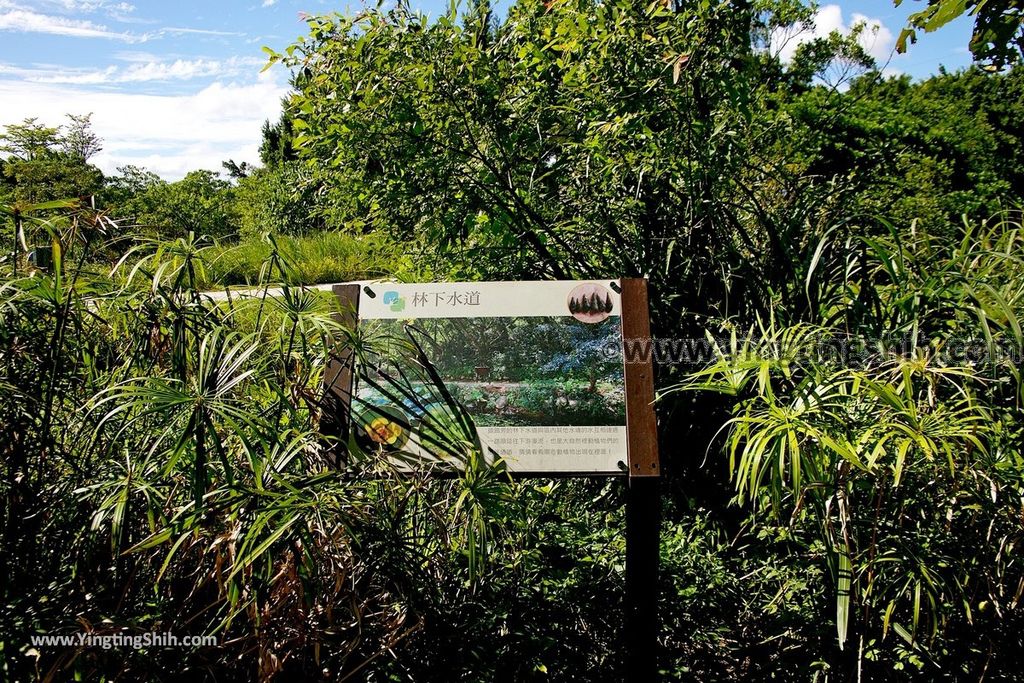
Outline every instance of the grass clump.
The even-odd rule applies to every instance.
[[[208,288],[229,285],[253,285],[260,281],[262,272],[276,255],[290,281],[307,285],[388,277],[400,278],[417,273],[413,261],[401,251],[398,245],[378,234],[357,236],[326,231],[308,236],[266,236],[248,239],[234,245],[218,245],[211,250],[201,286]]]

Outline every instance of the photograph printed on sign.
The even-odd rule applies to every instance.
[[[528,282],[520,283],[373,284],[360,299],[361,332],[377,353],[378,365],[363,373],[355,394],[354,433],[365,450],[383,450],[408,463],[443,461],[453,458],[452,437],[458,434],[463,410],[485,451],[501,457],[513,472],[619,473],[626,458],[624,377],[619,299],[612,282]],[[422,353],[428,367],[417,361]]]

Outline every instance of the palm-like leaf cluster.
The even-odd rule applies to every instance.
[[[1016,224],[1004,222],[988,226],[966,226],[959,243],[945,244],[915,233],[840,239],[830,230],[815,252],[805,276],[810,322],[766,320],[742,334],[724,320],[713,362],[670,391],[712,391],[736,397],[732,415],[719,434],[734,479],[737,502],[751,506],[764,518],[811,530],[833,576],[839,648],[856,635],[856,657],[861,660],[894,632],[911,657],[926,663],[954,625],[1018,609],[1022,584],[1020,504],[1024,481],[1020,452],[1021,426],[1020,326],[1024,308],[1021,232]]]
[[[373,340],[342,325],[337,303],[328,295],[287,284],[289,265],[272,248],[259,296],[226,299],[200,291],[210,242],[192,235],[170,243],[140,241],[108,274],[96,276],[56,259],[53,269],[6,281],[0,292],[3,378],[11,400],[4,403],[3,631],[23,650],[8,666],[33,665],[45,676],[97,668],[135,677],[157,665],[143,652],[119,661],[101,652],[72,651],[25,658],[27,633],[73,628],[108,633],[145,629],[217,634],[222,646],[185,654],[188,666],[223,672],[225,663],[238,656],[251,663],[236,675],[243,680],[318,666],[318,674],[345,675],[384,655],[420,627],[412,602],[425,571],[441,586],[457,575],[475,587],[487,570],[486,558],[500,519],[509,513],[508,479],[483,458],[472,422],[456,403],[448,402],[448,413],[458,417],[431,430],[438,449],[458,452],[464,465],[448,480],[401,471],[386,457],[322,435],[324,369],[330,358],[349,345],[364,376],[381,376],[369,363]],[[41,593],[49,576],[52,610],[17,608]],[[57,234],[54,249],[88,247]],[[406,378],[390,377],[391,391],[410,392]],[[432,368],[420,349],[415,360],[430,380]],[[266,296],[274,277],[284,281],[278,296]],[[336,453],[351,449],[338,471]]]

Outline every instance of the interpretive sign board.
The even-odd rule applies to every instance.
[[[486,453],[498,453],[512,472],[539,473],[622,474],[628,471],[625,367],[623,359],[620,283],[616,281],[593,282],[560,281],[403,284],[379,283],[365,286],[359,297],[358,318],[368,336],[401,340],[406,329],[415,330],[428,357],[450,393],[471,414]],[[418,405],[410,400],[397,405],[368,382],[360,382],[353,393],[358,403],[384,406],[397,417],[389,424],[386,411],[354,411],[356,433],[365,432],[372,440],[429,459],[436,454],[417,437]],[[398,424],[409,424],[411,433],[403,435]]]

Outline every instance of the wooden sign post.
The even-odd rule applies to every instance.
[[[654,400],[653,368],[650,353],[642,354],[641,349],[650,349],[650,329],[646,279],[622,279],[622,319],[625,371],[627,431],[629,459],[629,471],[626,510],[626,600],[627,676],[629,681],[655,681],[657,677],[658,644],[657,591],[660,548],[660,495],[659,482],[660,468]]]
[[[382,283],[334,285],[341,307],[341,321],[353,327],[364,322],[395,333],[412,320],[437,331],[443,338],[460,340],[455,346],[432,345],[439,355],[436,371],[446,386],[493,397],[501,409],[477,402],[472,423],[485,450],[501,456],[514,476],[625,476],[628,487],[626,509],[625,634],[627,680],[648,683],[657,679],[658,627],[657,613],[660,515],[659,460],[646,279],[634,278],[611,281],[568,282]],[[334,355],[325,373],[324,431],[346,444],[349,431],[404,453],[414,464],[436,461],[425,425],[429,416],[413,388],[403,393],[413,405],[404,404],[378,387],[357,387],[351,353],[343,349]],[[544,411],[525,409],[513,414],[516,382],[537,375],[559,387]],[[574,423],[569,377],[589,377],[588,395],[601,405],[600,418]],[[493,346],[496,333],[508,340],[527,340],[528,354],[519,353],[521,367],[504,368],[510,349]],[[352,425],[354,400],[369,417],[364,424]],[[551,370],[561,362],[566,368]]]
[[[324,398],[322,402],[321,433],[336,440],[330,447],[335,466],[340,466],[341,449],[338,444],[346,443],[351,424],[350,413],[355,377],[354,357],[351,349],[335,340],[333,351],[325,369],[324,380]],[[358,284],[335,284],[331,289],[339,304],[339,312],[336,316],[336,320],[348,329],[354,330],[358,324],[358,311],[360,288]]]

